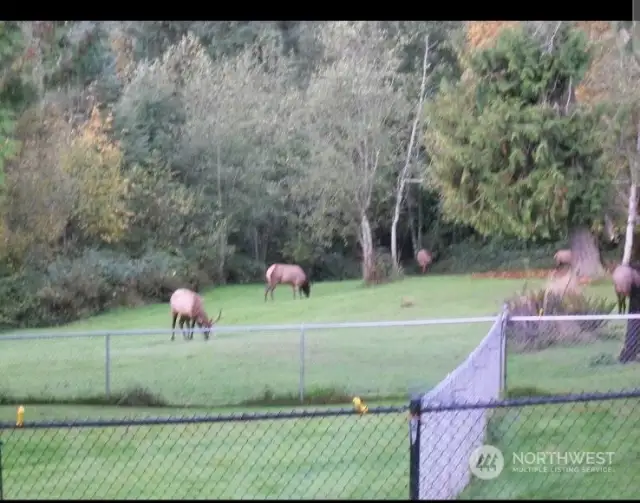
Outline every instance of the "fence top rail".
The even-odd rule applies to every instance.
[[[132,418],[54,420],[26,421],[19,428],[14,422],[0,422],[0,431],[7,430],[42,429],[93,428],[131,426],[175,425],[184,424],[201,424],[276,420],[307,419],[357,415],[353,408],[346,408],[309,409],[284,411],[276,411],[257,413],[236,413],[203,415]],[[366,415],[404,414],[408,409],[407,405],[401,406],[382,406],[369,408]]]
[[[367,322],[304,323],[275,325],[254,325],[216,326],[211,330],[212,334],[224,334],[254,332],[303,331],[329,329],[342,329],[408,327],[413,327],[435,325],[445,325],[487,323],[495,322],[498,315],[488,316],[461,318],[441,318],[414,320],[379,321]],[[90,337],[121,336],[156,335],[169,335],[174,331],[170,328],[159,328],[157,329],[81,331],[73,332],[17,332],[4,335],[0,335],[0,341],[7,340],[65,338]],[[194,328],[193,332],[197,334],[202,333],[207,329],[199,328]],[[176,328],[176,333],[180,335],[180,329]]]
[[[410,408],[413,414],[419,406],[421,413],[464,410],[473,409],[510,408],[532,406],[591,402],[612,400],[633,399],[640,398],[640,388],[611,392],[585,393],[541,396],[523,397],[491,401],[465,402],[442,402],[434,401],[423,404],[423,397],[419,397],[412,401]]]
[[[519,322],[542,321],[615,321],[636,320],[640,320],[640,314],[588,314],[586,315],[553,315],[531,316],[508,316],[508,321]]]
[[[411,320],[378,321],[366,322],[300,323],[292,324],[216,326],[212,329],[212,334],[228,334],[254,332],[264,332],[303,331],[331,329],[355,329],[378,328],[409,327],[486,323],[495,322],[501,313],[493,315],[462,318],[438,318]],[[65,332],[15,332],[0,336],[0,341],[31,339],[80,338],[115,336],[169,335],[174,331],[170,328],[148,329],[108,330]],[[606,315],[598,314],[582,315],[507,316],[508,321],[514,322],[577,321],[620,321],[636,319],[640,320],[640,314],[610,314]],[[206,329],[194,327],[193,331],[196,335],[203,333]],[[179,328],[175,331],[180,333]]]

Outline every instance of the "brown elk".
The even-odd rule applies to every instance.
[[[266,303],[268,293],[271,292],[271,300],[273,300],[273,292],[278,284],[288,284],[292,286],[294,300],[298,291],[298,298],[302,298],[300,291],[304,293],[307,298],[310,296],[310,284],[306,275],[300,266],[293,264],[281,264],[277,263],[270,266],[267,270],[265,275],[266,283],[264,298]]]
[[[567,249],[562,249],[557,251],[554,255],[555,264],[557,269],[558,268],[563,265],[571,266],[572,257],[571,250]]]
[[[420,249],[416,255],[416,259],[418,263],[421,268],[423,274],[425,273],[427,268],[432,262],[432,254],[428,251],[424,249]]]
[[[640,286],[640,273],[636,270],[628,265],[618,265],[614,270],[612,274],[612,278],[617,299],[618,305],[618,314],[624,314],[627,308],[626,301],[627,297],[629,297],[633,286]]]
[[[170,301],[172,320],[172,335],[171,340],[173,341],[175,337],[175,328],[177,319],[184,339],[193,339],[193,330],[196,324],[201,328],[206,328],[203,334],[206,341],[209,337],[209,334],[212,326],[220,319],[222,310],[221,309],[218,316],[215,320],[209,319],[205,310],[201,296],[188,289],[183,288],[175,290],[171,297]],[[184,326],[185,321],[187,324],[187,330],[185,333]]]

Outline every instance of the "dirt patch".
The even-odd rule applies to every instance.
[[[531,278],[546,279],[554,272],[554,269],[530,269],[528,270],[496,271],[491,271],[480,273],[474,273],[470,276],[474,278],[514,279],[527,279]],[[604,266],[608,273],[612,273],[616,265],[615,263],[607,263]],[[591,278],[579,278],[579,284],[587,284],[591,282]],[[556,271],[556,275],[561,274],[561,271]]]

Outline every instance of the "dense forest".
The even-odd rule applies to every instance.
[[[453,272],[551,264],[554,250],[571,246],[577,266],[587,277],[602,274],[602,252],[630,255],[633,235],[635,200],[640,145],[637,101],[638,49],[634,24],[601,22],[205,22],[46,21],[42,22],[0,22],[0,291],[3,295],[0,322],[5,327],[37,326],[68,321],[113,307],[167,299],[173,289],[186,285],[198,290],[212,284],[262,281],[265,267],[274,260],[299,263],[314,281],[361,277],[368,284],[394,279],[415,266],[415,253],[423,246],[434,253],[433,270]]]

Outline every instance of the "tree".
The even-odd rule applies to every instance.
[[[6,177],[7,199],[3,217],[3,258],[9,262],[10,269],[17,272],[26,264],[42,266],[52,259],[63,244],[65,229],[72,213],[72,182],[62,169],[60,161],[62,154],[69,148],[72,135],[70,126],[56,106],[49,105],[43,108],[35,105],[22,115],[16,126],[16,135],[22,146],[19,157],[8,164]]]
[[[61,156],[62,169],[70,176],[73,183],[72,192],[73,209],[72,214],[73,226],[80,230],[85,239],[108,243],[117,242],[123,238],[127,230],[131,216],[126,199],[129,182],[122,174],[122,160],[123,156],[118,143],[110,138],[109,133],[113,119],[109,113],[104,118],[98,108],[94,107],[91,116],[82,126],[79,131],[72,139],[69,147]]]
[[[397,248],[397,228],[400,218],[401,207],[405,197],[405,190],[411,174],[414,146],[420,118],[422,114],[422,109],[426,90],[427,70],[429,66],[428,60],[429,52],[429,37],[425,36],[425,42],[423,64],[422,76],[418,101],[408,146],[405,163],[397,178],[396,187],[396,197],[391,228],[391,254],[394,266],[398,272],[399,268],[399,262]]]
[[[325,52],[325,64],[312,78],[307,91],[307,107],[301,112],[303,128],[308,138],[310,157],[304,186],[307,193],[313,193],[315,204],[309,215],[313,222],[312,229],[315,234],[351,236],[355,235],[362,251],[363,278],[367,283],[376,280],[373,230],[370,219],[370,212],[375,198],[388,197],[381,188],[381,183],[400,160],[400,136],[404,133],[409,112],[409,105],[403,93],[395,90],[400,81],[396,70],[399,64],[398,44],[389,42],[379,24],[374,22],[332,22],[325,25],[320,35]]]
[[[598,247],[589,229],[600,220],[610,181],[602,165],[597,130],[599,117],[594,111],[571,105],[573,83],[581,81],[589,62],[584,34],[560,25],[551,43],[545,47],[523,29],[505,30],[499,37],[494,47],[474,52],[469,59],[470,70],[460,83],[445,90],[437,100],[427,107],[430,123],[426,136],[426,145],[431,157],[430,169],[431,181],[441,192],[443,210],[449,219],[471,225],[481,234],[539,239],[557,238],[570,229],[575,268],[580,276],[595,277],[603,274]]]

